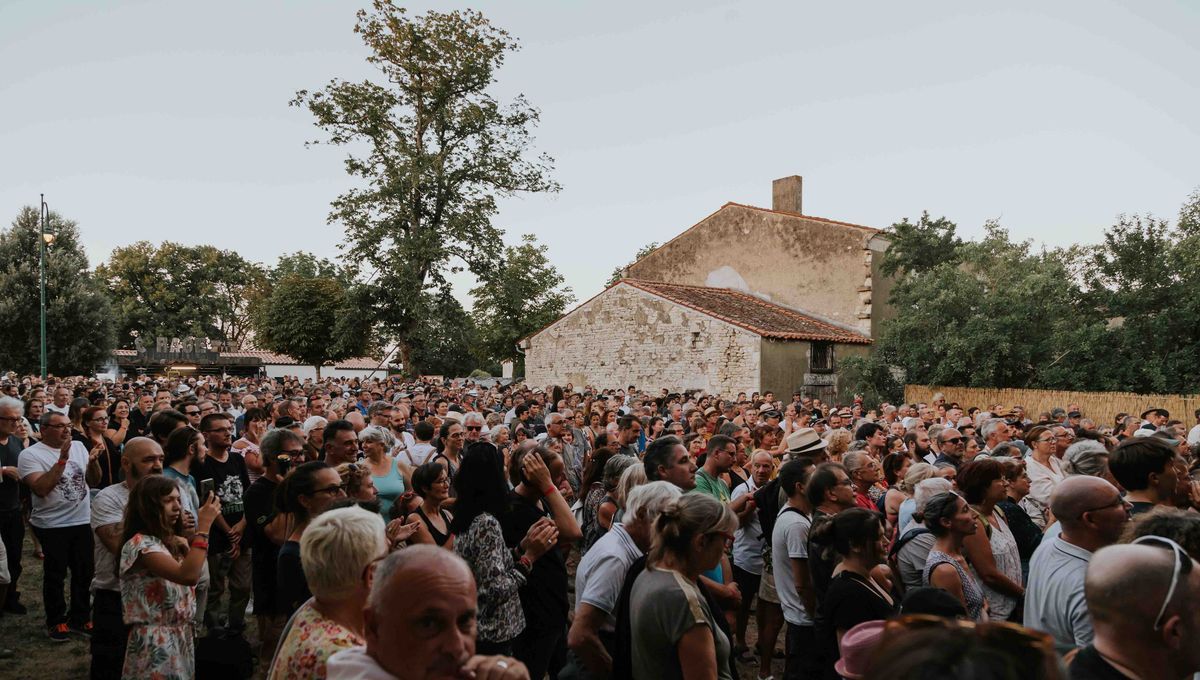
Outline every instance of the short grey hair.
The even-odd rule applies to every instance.
[[[368,597],[367,606],[377,613],[384,607],[386,591],[395,574],[403,568],[419,562],[444,564],[448,562],[460,568],[473,579],[473,573],[469,565],[455,552],[429,544],[416,544],[391,553],[376,568],[371,590]],[[327,515],[333,511],[328,511],[317,518]],[[382,522],[378,514],[374,515]]]
[[[357,438],[361,443],[378,442],[384,444],[389,450],[395,446],[395,437],[385,428],[378,426],[367,426],[357,434]]]
[[[301,562],[309,590],[318,598],[338,599],[348,597],[361,582],[363,571],[376,559],[387,552],[384,519],[378,514],[355,506],[326,511],[312,520],[304,532],[300,542]]]
[[[551,424],[555,423],[565,418],[563,414],[558,412],[551,412],[545,416],[543,423],[547,426]]]
[[[619,454],[610,458],[605,464],[602,477],[602,483],[605,489],[611,489],[615,488],[625,470],[629,467],[638,463],[638,459],[632,456]]]
[[[980,426],[979,431],[980,435],[986,440],[991,438],[1000,425],[1005,423],[1005,420],[1000,418],[991,418],[987,420]]]
[[[0,409],[9,409],[15,411],[19,416],[24,414],[25,405],[21,400],[8,396],[0,397]]]
[[[1108,469],[1109,451],[1102,443],[1093,440],[1081,439],[1070,445],[1063,456],[1062,465],[1064,474],[1068,476],[1075,476],[1080,475],[1098,477],[1102,476]]]
[[[933,477],[936,473],[935,467],[925,462],[911,464],[905,475],[899,482],[898,487],[901,492],[908,494],[914,494],[917,486],[922,482]]]
[[[629,492],[622,517],[624,524],[633,521],[643,521],[648,523],[652,526],[663,509],[673,501],[682,495],[681,490],[675,485],[669,482],[659,480],[635,487]]]
[[[927,428],[927,434],[934,439],[940,444],[944,442],[943,433],[950,429],[940,424],[934,424]]]
[[[368,408],[367,417],[374,417],[385,411],[390,411],[394,408],[393,404],[384,400],[379,400],[372,403]]]
[[[61,416],[67,418],[68,417],[56,411],[46,409],[39,418],[39,426],[42,428],[49,426],[51,419],[55,416]]]
[[[467,413],[466,413],[463,419],[463,424],[465,425],[469,422],[473,424],[486,425],[483,415],[478,412],[472,411]]]
[[[854,472],[865,467],[870,464],[872,460],[870,454],[860,451],[852,451],[844,454],[841,461],[847,472],[852,474]]]
[[[323,427],[327,426],[328,422],[326,418],[319,416],[310,416],[303,422],[302,429],[306,436],[311,433],[311,431],[319,427]]]
[[[647,479],[644,465],[634,465],[625,469],[618,482],[615,493],[615,499],[619,507],[625,509],[625,500],[631,491],[635,488],[646,483]]]
[[[914,514],[919,515],[923,514],[925,506],[929,500],[938,495],[953,490],[953,483],[942,477],[935,476],[922,481],[917,484],[914,493]]]

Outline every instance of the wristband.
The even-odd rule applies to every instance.
[[[548,497],[554,494],[558,490],[556,486],[552,486],[547,488],[547,489],[543,491],[543,496]]]
[[[193,539],[190,544],[191,548],[199,549],[207,551],[209,547],[208,541]]]
[[[54,466],[60,466],[65,467],[67,461],[60,459],[58,459],[54,464]]]

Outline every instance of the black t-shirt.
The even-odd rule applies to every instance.
[[[817,603],[819,607],[829,586],[833,571],[837,564],[836,556],[832,554],[832,549],[827,552],[825,548],[813,544],[810,531],[808,545],[809,554],[808,563]],[[829,517],[828,513],[814,509],[812,516],[812,525],[815,526],[821,518]]]
[[[277,601],[278,613],[289,618],[311,596],[302,567],[299,542],[288,540],[278,551],[276,579],[277,585]]]
[[[1075,680],[1127,680],[1126,676],[1117,670],[1103,658],[1095,648],[1092,643],[1081,649],[1074,657],[1068,668],[1070,679]]]
[[[1130,516],[1136,516],[1153,510],[1156,506],[1154,503],[1139,501],[1132,501],[1130,510],[1129,511]]]
[[[148,436],[149,429],[148,427],[149,415],[143,414],[139,408],[132,408],[129,414],[129,424],[126,436],[126,441],[135,437]]]
[[[272,615],[276,613],[276,565],[279,548],[266,534],[264,529],[277,515],[273,497],[279,484],[262,476],[250,485],[244,496],[244,510],[247,520],[244,539],[252,549],[252,578],[255,614]]]
[[[90,487],[98,490],[123,481],[123,475],[120,463],[121,455],[114,443],[106,437],[102,437],[107,451],[99,457],[98,462],[101,471],[99,483]],[[76,430],[72,430],[72,440],[81,442],[90,452],[92,445],[90,438]]]
[[[0,475],[0,512],[12,512],[20,510],[20,494],[21,484],[19,480],[15,480],[5,476]],[[0,446],[0,467],[17,467],[19,455],[24,447],[20,439],[15,435],[9,435],[6,443]]]
[[[816,621],[816,633],[818,644],[821,648],[820,658],[824,667],[831,667],[840,657],[836,634],[837,630],[845,631],[867,621],[886,620],[897,613],[895,597],[890,604],[881,596],[857,573],[844,571],[831,578]]]
[[[561,550],[554,546],[534,562],[525,585],[520,588],[519,595],[528,626],[538,628],[552,628],[566,624],[569,609],[568,580],[565,559]],[[515,492],[510,492],[508,509],[500,521],[506,545],[511,548],[517,547],[532,525],[549,514],[541,509],[537,503],[529,501]]]
[[[244,517],[244,495],[249,486],[248,474],[242,456],[231,452],[226,454],[226,461],[219,461],[211,455],[206,456],[200,467],[198,483],[209,478],[213,479],[214,489],[221,503],[221,513],[226,523],[232,526]],[[215,522],[210,535],[210,554],[227,551],[230,547],[227,535]],[[248,543],[242,543],[242,552],[250,547]]]

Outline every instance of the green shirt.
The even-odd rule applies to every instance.
[[[718,478],[711,476],[705,469],[701,468],[696,472],[694,491],[704,493],[715,498],[724,504],[730,503],[730,491],[725,482]]]

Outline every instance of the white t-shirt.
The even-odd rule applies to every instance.
[[[86,480],[86,471],[89,461],[89,453],[84,444],[73,440],[68,460],[57,484],[45,498],[32,494],[32,508],[30,523],[35,527],[45,529],[88,525],[90,521],[89,489]],[[31,474],[48,472],[59,459],[59,450],[38,442],[21,452],[18,461],[19,476],[23,481]]]
[[[604,629],[610,631],[615,629],[615,616],[617,603],[627,572],[632,563],[642,556],[642,552],[620,523],[614,523],[612,529],[598,540],[588,551],[579,564],[576,579],[576,609],[585,602],[607,613]]]
[[[811,520],[800,512],[785,506],[779,514],[774,527],[772,538],[772,555],[775,583],[785,620],[793,625],[806,626],[814,625],[812,618],[806,611],[793,579],[791,559],[808,559],[807,543]]]
[[[60,408],[51,402],[44,405],[44,409],[47,411],[57,413],[68,417],[69,408],[69,404]]]
[[[93,532],[99,527],[121,523],[129,499],[130,489],[123,483],[117,483],[109,486],[102,490],[92,499],[91,516],[91,525]],[[117,556],[109,552],[97,534],[94,538],[94,575],[91,585],[92,591],[101,590],[120,591],[120,583],[117,567]]]
[[[761,525],[758,518],[757,512],[752,512],[746,522],[737,528],[732,550],[733,565],[751,574],[760,575],[763,567],[763,538]],[[753,478],[749,478],[744,482],[736,486],[731,496],[731,503],[748,494],[752,495],[758,488],[754,483]]]
[[[408,447],[408,449],[399,451],[396,456],[400,460],[415,467],[427,463],[434,453],[435,449],[431,443],[425,442],[416,442]]]
[[[1200,443],[1200,423],[1189,430],[1187,438],[1188,445],[1195,446]]]

